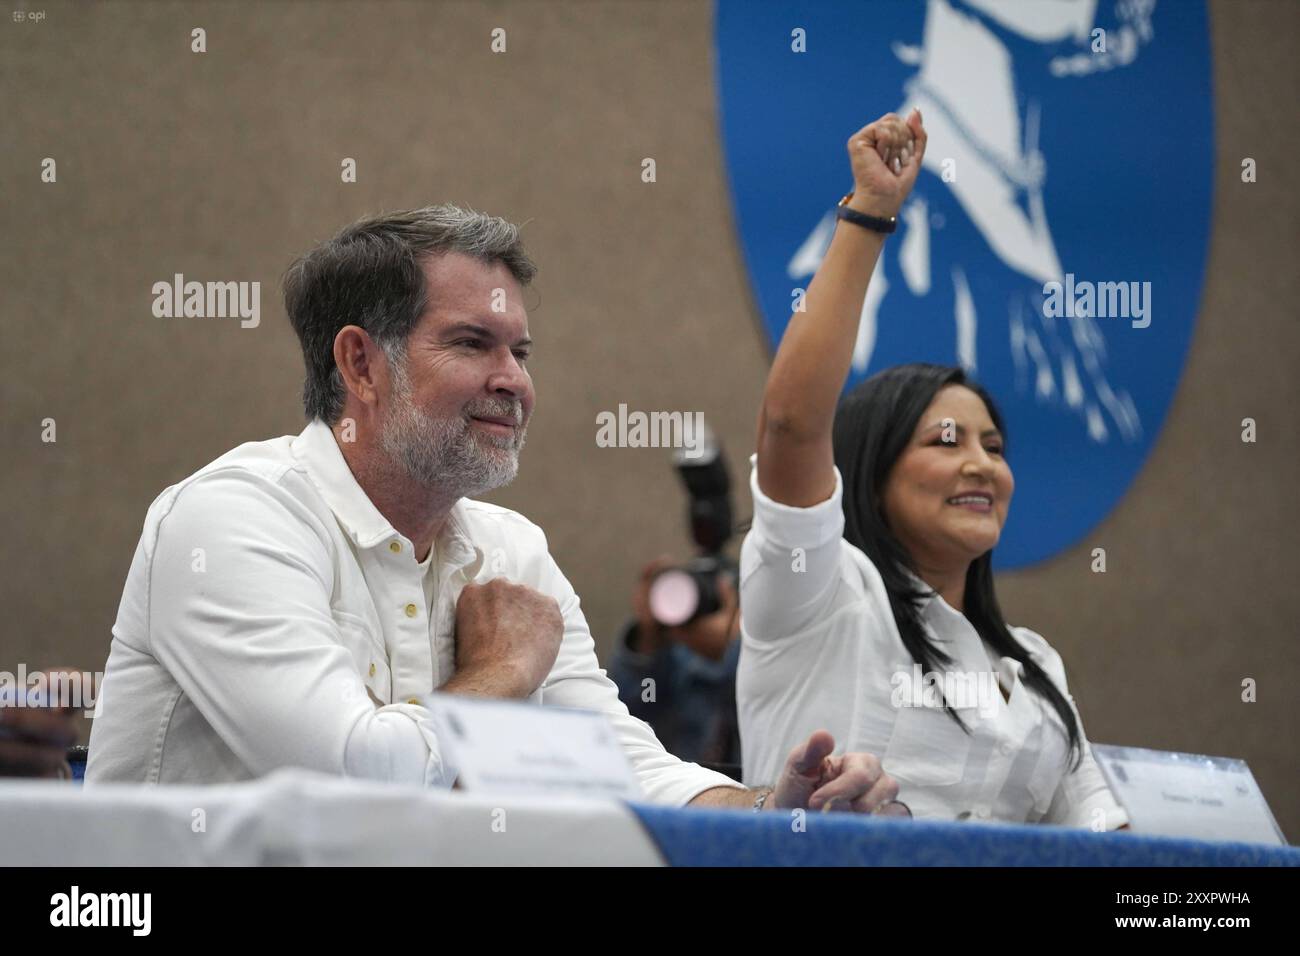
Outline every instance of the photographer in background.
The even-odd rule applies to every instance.
[[[624,627],[608,671],[630,713],[650,724],[667,750],[684,760],[709,764],[739,780],[740,744],[735,702],[735,681],[740,648],[740,621],[736,563],[722,552],[733,535],[730,477],[719,442],[701,419],[699,445],[691,455],[681,448],[674,455],[674,467],[688,494],[687,521],[698,555],[680,566],[664,556],[644,566],[633,600],[635,618]]]
[[[723,766],[718,769],[739,769],[740,750],[735,701],[735,678],[740,649],[738,595],[731,575],[725,568],[715,572],[719,609],[677,626],[662,625],[651,610],[651,590],[657,577],[675,565],[668,557],[661,557],[644,566],[633,599],[634,617],[624,627],[607,671],[617,685],[620,697],[632,715],[649,723],[667,750],[684,760]]]

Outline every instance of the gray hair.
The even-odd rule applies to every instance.
[[[517,224],[448,203],[364,218],[353,223],[294,262],[283,277],[285,310],[302,346],[306,374],[302,396],[306,417],[319,419],[332,426],[341,416],[347,392],[333,358],[333,340],[346,324],[365,329],[395,365],[404,360],[407,338],[437,290],[428,290],[420,259],[427,255],[458,252],[487,263],[502,262],[521,286],[527,286],[536,275],[536,267],[524,250]]]

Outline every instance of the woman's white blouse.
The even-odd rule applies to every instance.
[[[1070,773],[1066,728],[1048,701],[1021,681],[1022,664],[1007,656],[996,661],[997,680],[1010,693],[1007,701],[992,682],[993,655],[968,620],[937,595],[927,599],[921,615],[932,637],[953,659],[942,685],[972,734],[967,735],[933,699],[922,692],[919,672],[902,642],[880,574],[862,551],[843,539],[842,480],[837,468],[835,490],[830,499],[808,508],[789,507],[768,499],[759,488],[756,467],[750,475],[755,517],[741,552],[742,651],[736,683],[745,783],[752,786],[773,782],[792,749],[818,728],[832,732],[838,752],[876,753],[916,817],[1048,823],[1111,830],[1128,822],[1105,783],[1085,739],[1083,761]],[[1040,635],[1022,627],[1010,631],[1071,702],[1061,659]]]

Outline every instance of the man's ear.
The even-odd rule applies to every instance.
[[[340,329],[333,342],[333,357],[346,390],[365,405],[377,405],[379,396],[380,377],[385,375],[386,371],[381,369],[378,359],[381,350],[365,330],[355,325],[348,325]]]

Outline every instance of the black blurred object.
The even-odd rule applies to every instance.
[[[702,430],[698,455],[689,457],[683,448],[674,453],[674,465],[688,492],[688,522],[692,537],[699,550],[698,556],[680,567],[667,569],[656,576],[649,593],[649,604],[652,615],[660,625],[674,627],[686,625],[721,608],[717,579],[719,574],[727,574],[735,585],[737,568],[720,553],[734,534],[729,475],[720,445],[706,425]]]
[[[86,766],[88,761],[88,745],[74,745],[67,749],[66,758],[72,773],[72,779],[79,782],[84,780]]]
[[[674,464],[689,494],[688,519],[693,539],[703,555],[716,555],[721,552],[732,536],[733,528],[729,475],[720,445],[706,426],[702,431],[700,453],[695,459],[687,457],[683,448],[674,453]]]

